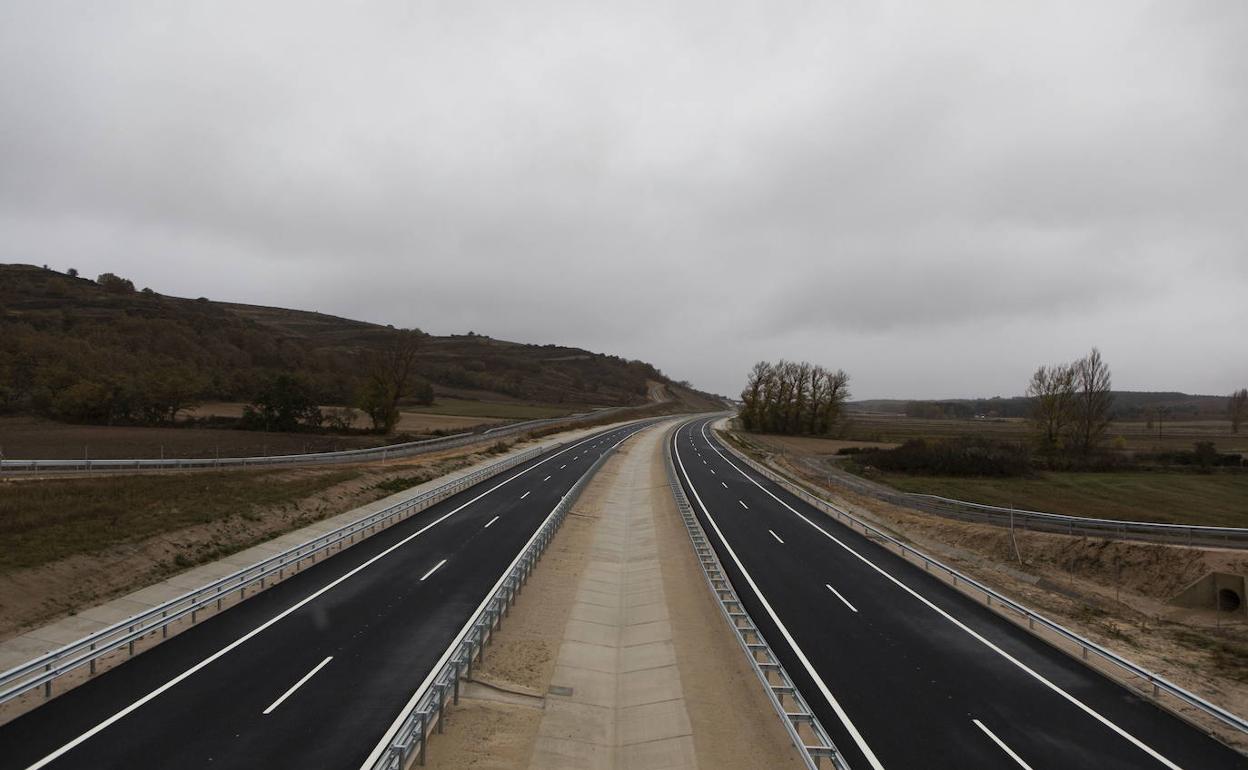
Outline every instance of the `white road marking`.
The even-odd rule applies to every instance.
[[[445,564],[447,560],[443,559],[423,575],[420,579],[421,582],[425,581],[428,578],[433,574],[441,567]]]
[[[749,508],[747,504],[742,500],[738,500],[739,504],[744,508],[748,510]]]
[[[500,518],[497,514],[484,526],[484,528],[488,528]]]
[[[824,585],[853,612],[857,613],[858,611],[848,600],[829,584]]]
[[[27,770],[39,770],[118,721],[225,655],[276,623],[421,535],[425,532],[474,503],[535,468],[574,448],[578,444],[563,449],[523,470],[516,473],[456,508],[439,517],[425,526],[325,585],[222,648],[71,740],[27,768]]]
[[[767,489],[730,460],[717,448],[712,445],[713,450],[741,475],[812,527],[904,591],[908,593],[953,624],[1084,712],[1098,721],[1171,770],[1182,770],[1182,768],[1159,753],[1037,672],[906,585],[807,517],[797,511]],[[706,431],[704,422],[702,430]]]
[[[721,481],[721,485],[726,489],[728,488],[726,483]]]
[[[566,464],[560,466],[560,470],[565,469],[567,467]]]
[[[475,610],[468,616],[468,620],[460,630],[454,641],[447,649],[399,713],[361,766],[360,770],[369,770],[374,766],[381,755],[387,751],[394,737],[404,722],[407,715],[424,695],[427,689],[465,637],[475,618],[486,606],[514,568],[519,564],[525,552],[539,538],[541,527],[540,525],[524,546],[518,551],[516,556]],[[625,436],[613,446],[617,447],[637,432],[636,431]],[[551,521],[552,511],[543,523]]]
[[[716,475],[716,473],[714,469],[710,469],[710,471],[712,475]]]
[[[1027,770],[1032,770],[1031,766],[1029,765],[1005,743],[993,733],[978,719],[972,719],[973,723],[981,730],[1021,767]]]
[[[735,564],[769,616],[780,632],[824,697],[828,702],[870,765],[875,770],[885,769],[849,717],[836,699],[774,610],[738,557],[701,499],[691,481],[677,449],[676,460],[683,476],[703,514],[714,530],[729,556]]]
[[[777,533],[773,530],[769,529],[769,532],[775,540],[776,539],[780,544],[784,544],[784,542]]]
[[[527,497],[531,492],[532,491],[527,491],[521,495],[519,499],[523,499]]]
[[[269,714],[273,711],[285,700],[334,658],[330,656],[324,659],[316,666],[293,685],[267,708],[261,713],[265,715]]]
[[[551,475],[547,475],[549,476],[544,477],[543,482],[548,481],[551,477]]]

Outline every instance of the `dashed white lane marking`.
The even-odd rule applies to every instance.
[[[1012,759],[1021,767],[1027,770],[1032,770],[1031,766],[1029,765],[1005,743],[993,733],[978,719],[972,719],[973,723],[993,741]]]
[[[432,575],[445,564],[447,560],[443,559],[421,577],[419,581],[423,582]]]
[[[783,539],[776,533],[772,530],[769,529],[768,531],[775,540],[781,544],[785,544],[784,543]]]
[[[744,508],[748,510],[749,508],[747,504],[743,501],[742,500],[738,500],[739,504]]]
[[[721,481],[721,486],[722,484],[723,488],[727,489],[728,487],[726,483]]]
[[[909,594],[960,629],[1083,712],[1111,730],[1163,765],[1171,770],[1182,770],[1182,768],[1109,719],[1093,709],[997,645],[950,614],[867,558],[809,518],[786,503],[731,461],[717,448],[712,445],[712,449],[730,466],[742,476],[800,519],[902,590]],[[703,504],[702,511],[709,516]],[[685,473],[686,482],[692,484]],[[705,422],[701,429],[705,431]]]
[[[566,468],[567,467],[566,464],[565,465],[561,465],[560,468],[561,470]]]
[[[269,714],[273,711],[285,700],[334,658],[330,656],[324,659],[316,666],[293,685],[267,708],[261,713],[265,715]]]
[[[551,476],[549,475],[545,477],[544,476],[543,482],[546,481],[550,480]]]
[[[883,766],[845,711],[820,676],[813,665],[800,647],[742,563],[698,493],[691,480],[677,448],[675,459],[683,479],[693,493],[694,500],[711,526],[719,540],[753,592],[759,599],[763,607],[818,688],[856,744],[873,770],[884,770]]]
[[[496,515],[484,526],[484,528],[488,528],[500,518],[500,517]]]
[[[848,600],[829,584],[824,585],[853,612],[857,613],[858,611]]]
[[[532,491],[527,491],[521,495],[519,499],[523,499],[527,497],[531,492]]]
[[[714,469],[710,469],[710,471],[712,475],[716,475],[716,473]]]

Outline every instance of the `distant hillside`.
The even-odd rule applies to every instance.
[[[361,386],[361,360],[370,352],[386,347],[398,332],[391,327],[303,311],[164,296],[149,289],[138,291],[124,277],[99,282],[29,265],[0,265],[0,412],[35,414],[75,421],[141,421],[147,405],[158,416],[157,402],[181,399],[248,401],[278,373],[297,373],[321,404],[352,405]],[[416,374],[437,392],[487,400],[513,399],[598,406],[645,404],[650,381],[682,391],[651,364],[569,347],[513,343],[472,334],[446,337],[423,335],[417,356]]]
[[[944,417],[967,418],[979,415],[994,417],[1024,417],[1029,414],[1030,402],[1026,397],[1017,396],[1009,398],[917,400],[879,399],[850,402],[847,406],[849,411],[894,414],[918,417]],[[1155,392],[1113,391],[1113,415],[1115,419],[1147,419],[1153,410],[1164,409],[1169,418],[1221,418],[1227,414],[1227,396],[1193,395],[1176,392]]]

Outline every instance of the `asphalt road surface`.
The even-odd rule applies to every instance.
[[[0,768],[341,768],[358,769],[449,645],[561,498],[604,452],[640,428],[636,425],[603,431],[491,478],[335,555],[80,686],[0,728]]]
[[[673,456],[685,491],[747,610],[853,769],[907,768],[1105,770],[1248,768],[1247,758],[1053,648],[890,551],[843,526],[748,468],[725,450],[712,435],[706,418],[683,425],[673,436]]]

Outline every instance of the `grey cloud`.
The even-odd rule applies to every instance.
[[[472,330],[523,340],[576,344],[653,361],[670,374],[731,393],[754,358],[786,355],[846,367],[862,396],[1015,392],[1033,364],[1102,346],[1125,387],[1224,391],[1248,378],[1248,360],[1228,356],[1248,323],[1248,147],[1238,138],[1247,117],[1248,9],[1215,1],[1146,7],[1123,1],[1091,5],[716,3],[525,4],[375,2],[341,9],[305,4],[8,3],[0,13],[0,258],[123,273],[160,291],[309,308],[443,332]]]

